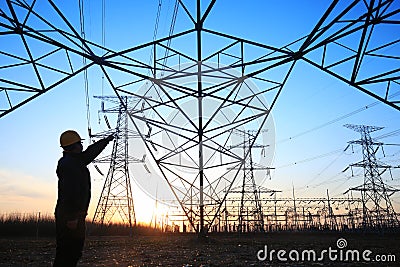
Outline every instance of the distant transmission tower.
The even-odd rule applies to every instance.
[[[138,137],[136,133],[128,129],[128,123],[127,108],[135,98],[131,97],[122,97],[124,101],[120,103],[117,97],[105,96],[97,98],[118,104],[114,107],[109,109],[104,109],[104,102],[102,102],[102,113],[118,113],[116,128],[112,130],[106,115],[104,117],[109,131],[100,134],[92,135],[96,137],[102,137],[111,133],[115,133],[115,137],[112,152],[110,156],[98,159],[96,162],[111,163],[93,219],[93,223],[98,223],[102,225],[109,224],[115,215],[119,215],[120,220],[131,227],[136,224],[136,220],[129,173],[128,164],[134,162],[142,162],[138,159],[128,156],[128,142],[129,138]]]
[[[384,144],[373,140],[370,135],[371,132],[377,131],[383,129],[383,127],[368,126],[362,125],[350,125],[348,124],[344,126],[361,134],[361,139],[349,142],[350,145],[356,144],[362,146],[363,157],[362,161],[350,165],[349,167],[360,167],[364,169],[364,183],[347,191],[360,191],[362,200],[362,224],[363,228],[376,228],[399,227],[399,221],[391,202],[390,198],[392,195],[400,190],[392,187],[384,183],[381,175],[386,171],[394,167],[379,162],[376,157],[376,153]]]
[[[256,231],[264,231],[264,219],[261,194],[264,193],[274,193],[278,191],[263,188],[255,182],[254,170],[267,170],[267,175],[272,168],[261,166],[257,166],[253,161],[252,149],[257,148],[265,149],[268,145],[257,144],[253,142],[255,138],[256,131],[248,130],[240,130],[236,129],[232,132],[243,137],[243,142],[230,147],[243,149],[243,154],[248,156],[244,158],[245,162],[242,167],[243,173],[243,177],[241,185],[230,190],[229,193],[240,194],[240,203],[238,219],[239,220],[238,229],[239,232]]]

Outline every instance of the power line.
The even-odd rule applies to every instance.
[[[381,135],[373,139],[377,140],[393,136],[400,135],[400,129],[396,129],[398,130],[395,130],[391,132]]]
[[[338,158],[344,154],[345,150],[341,149],[337,149],[326,153],[315,156],[314,156],[301,160],[291,163],[277,167],[275,168],[278,169],[284,168],[288,167],[304,163],[318,159],[330,156],[335,154],[339,152],[342,152],[337,158],[329,163],[327,167],[326,167],[320,172],[322,173],[323,172],[333,164]],[[396,135],[400,135],[400,129],[393,131],[386,134],[384,134],[373,139],[377,140],[385,138]]]
[[[159,0],[158,3],[157,11],[156,16],[154,29],[153,34],[153,41],[155,41],[157,37],[158,32],[159,22],[161,12],[162,4],[162,0]],[[148,65],[151,65],[153,60],[154,52],[155,47],[153,45],[151,48],[149,61]],[[148,73],[149,74],[151,69],[152,68],[149,68]]]
[[[341,153],[325,167],[314,177],[305,184],[307,185],[313,182],[318,178],[330,167],[342,156],[344,155],[345,151],[344,149]]]
[[[174,31],[174,29],[176,21],[179,5],[179,1],[177,0],[175,2],[174,9],[172,17],[170,26],[168,38],[169,37],[171,37]],[[165,74],[164,73],[164,70],[167,62],[169,51],[169,47],[170,49],[172,39],[170,38],[169,38],[167,42],[163,62],[163,67],[162,65],[163,70],[161,75]]]
[[[323,181],[315,184],[310,184],[300,187],[296,188],[299,190],[305,190],[311,188],[313,188],[314,189],[324,185],[335,183],[345,180],[344,181],[340,186],[341,186],[346,182],[355,177],[359,177],[362,176],[362,172],[360,170],[359,172],[350,176],[349,176],[338,178],[336,178],[343,174],[343,172],[336,173],[336,174],[327,178]],[[334,189],[335,191],[338,187]]]
[[[399,129],[380,136],[380,137],[374,139],[380,139],[394,135],[398,134],[400,133],[400,129]],[[334,176],[327,179],[325,180],[329,180],[325,183],[326,182],[323,182],[314,186],[314,188],[327,183],[331,183],[338,181],[342,179],[334,180],[330,180],[336,177],[340,174]],[[353,173],[351,177],[347,177],[347,180],[333,190],[334,191],[341,186],[351,178],[354,177],[360,176],[362,172],[358,172],[360,173],[354,174]],[[384,158],[393,157],[400,153],[400,151],[399,151],[389,155],[387,155],[383,157],[378,159],[379,160]],[[342,154],[341,154],[333,161],[328,164],[328,167],[324,168],[324,170],[325,170],[333,164],[338,158],[344,154],[345,150],[344,150]],[[317,176],[307,183],[306,183],[305,187],[307,187],[308,188],[312,180],[313,182],[320,174],[317,175]]]
[[[102,0],[102,46],[105,47],[105,23],[106,13],[106,9],[105,0]]]
[[[288,164],[277,167],[275,168],[278,169],[285,168],[291,166],[292,166],[300,164],[314,160],[330,156],[336,154],[340,152],[344,152],[343,151],[342,147],[341,149],[334,150],[326,153],[315,156],[298,161]]]
[[[358,109],[339,117],[327,122],[315,127],[300,133],[288,138],[279,141],[276,143],[281,143],[289,141],[294,139],[295,138],[302,136],[309,133],[327,126],[347,118],[375,106],[380,103],[380,101],[377,101]]]
[[[157,13],[156,18],[155,26],[153,34],[153,42],[156,39],[158,31],[159,21],[161,10],[162,4],[162,0],[159,0],[158,3]]]
[[[276,144],[285,142],[290,141],[296,138],[304,135],[309,133],[327,126],[342,120],[373,107],[381,103],[381,101],[376,101],[374,102],[369,104],[351,112],[346,114],[327,122],[300,133],[288,138],[286,138],[276,142]],[[400,91],[396,93],[395,93],[388,97],[388,99],[391,99],[399,95],[400,95]],[[397,130],[387,134],[396,135],[400,134],[400,129]],[[383,135],[379,137],[377,138],[385,138],[386,136],[387,135]]]
[[[104,49],[105,45],[105,25],[106,11],[106,7],[105,0],[102,0],[102,30],[102,46]],[[104,72],[102,72],[101,83],[101,96],[104,96],[104,81],[105,77],[104,76]],[[102,108],[104,105],[104,103],[102,99]]]
[[[87,121],[88,133],[89,137],[91,135],[90,116],[90,108],[89,89],[88,72],[86,68],[85,68],[83,72],[84,78],[85,97],[86,105],[86,111]],[[80,28],[82,40],[82,45],[86,38],[85,33],[85,32],[84,1],[85,0],[78,0],[80,19]],[[87,62],[85,57],[82,57],[83,62],[83,66],[86,66]]]

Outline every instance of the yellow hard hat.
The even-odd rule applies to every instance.
[[[63,132],[60,137],[60,143],[61,147],[63,147],[71,145],[82,140],[83,140],[76,131],[72,130],[68,130],[64,132]]]

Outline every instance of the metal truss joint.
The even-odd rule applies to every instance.
[[[204,30],[203,29],[203,21],[197,21],[199,22],[195,23],[195,30],[198,31]]]
[[[300,59],[302,59],[305,54],[305,52],[303,51],[299,51],[301,50],[294,52],[293,51],[292,56],[293,60],[296,61]]]

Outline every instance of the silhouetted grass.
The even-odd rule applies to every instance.
[[[12,213],[8,214],[0,215],[0,237],[55,237],[56,234],[55,219],[53,215],[45,214],[45,215],[37,213]],[[131,228],[127,225],[122,223],[114,223],[107,225],[94,224],[88,221],[86,222],[88,235],[115,236],[142,235],[160,233],[160,231],[144,225],[137,224]]]
[[[157,234],[161,232],[160,230],[156,229],[150,227],[145,225],[137,224],[131,228],[128,224],[118,223],[113,223],[106,225],[101,225],[97,223],[94,224],[88,221],[86,225],[87,227],[87,233],[92,236],[118,236],[141,235],[146,235]]]
[[[53,217],[49,215],[39,215],[39,213],[33,214],[10,213],[12,214],[0,215],[0,236],[6,237],[15,236],[13,237],[38,236],[55,236],[55,222]]]

